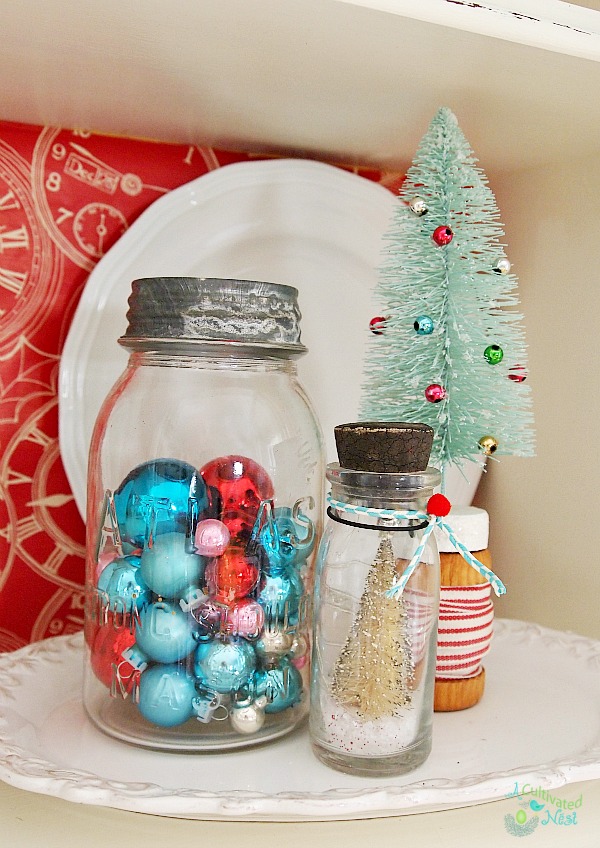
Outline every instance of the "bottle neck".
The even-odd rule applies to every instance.
[[[426,512],[427,503],[433,492],[433,488],[423,488],[416,490],[410,490],[401,493],[396,490],[379,490],[375,492],[369,489],[333,484],[331,488],[331,500],[336,503],[335,509],[350,512],[355,506],[361,509],[386,510],[401,513],[408,512]],[[338,507],[337,504],[347,505],[348,510]],[[365,520],[362,511],[360,521]],[[387,523],[387,519],[382,519],[384,524]]]
[[[238,349],[232,354],[225,350],[217,352],[213,349],[190,352],[186,349],[180,352],[174,349],[167,352],[154,350],[134,351],[130,352],[129,363],[130,367],[169,367],[216,370],[220,369],[227,370],[265,372],[280,372],[296,376],[297,366],[294,360],[270,356],[244,355]]]
[[[429,468],[422,472],[408,474],[365,472],[342,468],[336,462],[327,466],[327,478],[331,484],[331,496],[335,501],[353,506],[375,509],[395,510],[400,512],[413,510],[424,511],[428,500],[433,493],[435,486],[439,485],[441,476],[437,469]]]

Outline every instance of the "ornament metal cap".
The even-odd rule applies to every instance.
[[[335,426],[334,431],[340,465],[344,468],[367,472],[409,474],[422,472],[427,469],[435,431],[429,426],[422,423],[390,422],[357,422]]]
[[[193,352],[201,345],[209,345],[222,350],[225,345],[232,353],[255,348],[283,358],[301,355],[307,350],[300,340],[300,313],[297,301],[298,291],[295,287],[268,282],[198,277],[154,277],[134,280],[129,301],[127,333],[118,340],[124,347],[135,350],[162,350],[188,348]]]

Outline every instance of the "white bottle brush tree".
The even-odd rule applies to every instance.
[[[420,422],[429,424],[435,432],[431,463],[443,470],[449,464],[482,455],[503,454],[534,455],[533,420],[527,374],[527,362],[522,315],[518,312],[517,283],[501,241],[503,233],[495,198],[451,110],[440,108],[421,142],[401,189],[391,229],[387,236],[387,258],[381,270],[376,292],[382,314],[371,321],[372,336],[366,359],[361,413],[363,420]]]
[[[414,679],[414,673],[410,641],[407,631],[407,615],[402,598],[390,598],[385,595],[396,576],[396,563],[389,533],[381,533],[377,553],[369,571],[356,620],[337,662],[332,683],[332,692],[341,705],[355,709],[364,720],[375,720],[394,715],[400,707],[407,707],[411,702],[411,690]]]

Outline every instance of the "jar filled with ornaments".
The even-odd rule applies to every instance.
[[[335,433],[339,462],[328,465],[326,475],[331,487],[327,512],[329,519],[320,545],[316,570],[310,728],[313,750],[321,761],[338,770],[357,775],[384,777],[408,772],[424,762],[431,750],[439,590],[439,558],[433,533],[425,532],[429,526],[428,505],[440,480],[440,472],[428,465],[434,430],[425,424],[363,422],[336,426]]]
[[[322,438],[313,410],[297,378],[296,359],[307,351],[300,341],[300,316],[295,288],[274,283],[185,277],[163,277],[134,280],[129,300],[128,327],[120,342],[129,352],[128,365],[103,404],[92,436],[88,480],[84,707],[96,726],[112,736],[148,748],[188,751],[225,750],[260,743],[292,731],[308,712],[310,607],[314,550],[320,529],[323,458]]]

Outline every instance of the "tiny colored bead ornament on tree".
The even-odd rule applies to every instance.
[[[369,323],[369,327],[372,333],[376,335],[380,335],[383,333],[385,326],[385,317],[381,316],[376,316],[371,319]]]

